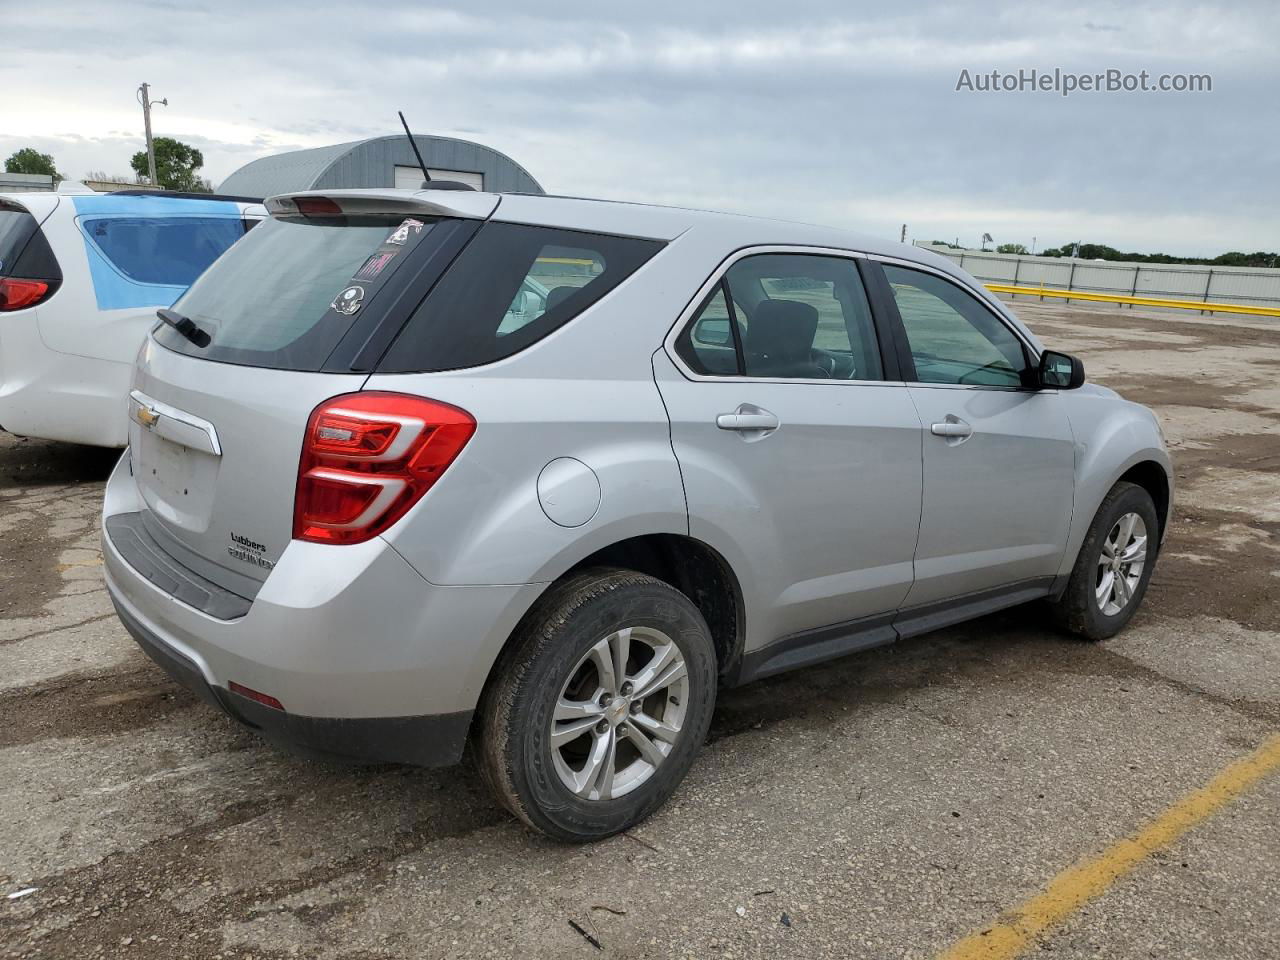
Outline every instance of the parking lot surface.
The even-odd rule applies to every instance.
[[[1048,344],[1083,356],[1090,377],[1156,409],[1169,440],[1179,478],[1174,525],[1142,609],[1126,632],[1102,646],[1072,641],[1046,628],[1037,609],[1022,609],[722,694],[708,747],[671,804],[631,833],[590,847],[562,847],[533,835],[496,808],[469,769],[344,768],[281,756],[168,681],[123,632],[103,589],[95,519],[111,454],[0,435],[0,893],[35,892],[0,902],[0,957],[387,958],[468,957],[932,957],[1001,921],[1073,866],[1137,832],[1280,731],[1280,347],[1275,325],[1021,301],[1015,307]],[[1275,958],[1280,937],[1280,775],[1265,776],[1064,912],[1060,923],[1031,938],[1028,951],[1065,957]]]

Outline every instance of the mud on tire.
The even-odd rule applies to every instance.
[[[564,842],[586,842],[615,834],[637,824],[665,803],[685,776],[706,737],[715,703],[717,666],[710,631],[698,610],[685,595],[662,581],[632,571],[600,567],[577,573],[549,589],[525,618],[481,700],[475,756],[483,776],[501,803],[528,825]],[[614,764],[618,780],[592,779],[592,759],[602,756]],[[583,733],[564,743],[576,730],[573,709],[581,711]],[[612,669],[620,656],[627,664],[622,670]],[[652,686],[679,674],[663,688]]]

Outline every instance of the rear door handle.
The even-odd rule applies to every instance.
[[[744,440],[750,441],[763,438],[780,427],[780,420],[776,415],[765,409],[749,403],[742,403],[733,412],[719,414],[716,418],[716,424],[719,429],[739,432]]]
[[[972,425],[949,414],[945,421],[931,424],[931,433],[936,436],[952,439],[962,439],[970,437],[973,433]]]
[[[746,413],[735,413],[723,413],[717,416],[716,424],[722,430],[745,431],[773,430],[779,428],[780,422],[776,416],[768,412]]]

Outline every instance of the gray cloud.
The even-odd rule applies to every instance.
[[[1060,7],[969,2],[883,6],[825,2],[645,3],[584,8],[496,1],[450,9],[391,2],[359,8],[322,0],[300,7],[230,0],[210,8],[167,3],[116,3],[107,16],[99,8],[50,0],[37,6],[7,10],[8,35],[23,40],[0,61],[0,89],[5,90],[0,152],[31,143],[55,154],[65,173],[124,169],[142,141],[133,88],[145,78],[172,104],[157,111],[156,128],[200,146],[215,183],[256,155],[394,132],[399,107],[420,130],[481,139],[518,159],[551,191],[712,207],[839,224],[891,236],[905,219],[913,236],[1029,242],[1089,238],[1138,249],[1209,254],[1227,248],[1276,248],[1277,62],[1280,10],[1273,4],[1084,2]],[[1080,72],[1107,70],[1212,74],[1213,92],[1202,94],[956,93],[958,73],[1057,68]]]

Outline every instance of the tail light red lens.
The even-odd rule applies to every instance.
[[[36,305],[50,293],[50,283],[37,280],[0,277],[0,311],[14,311]]]
[[[316,196],[318,197],[297,197],[294,202],[299,213],[306,217],[336,217],[342,215],[342,209],[339,204],[329,197]]]
[[[233,681],[228,684],[230,691],[277,710],[284,711],[282,703],[276,698],[268,694],[263,693]]]
[[[299,540],[335,544],[364,542],[391,527],[432,487],[473,436],[477,423],[465,410],[437,401],[394,393],[368,392],[330,398],[314,410],[309,420],[302,451],[296,495],[293,536]]]

